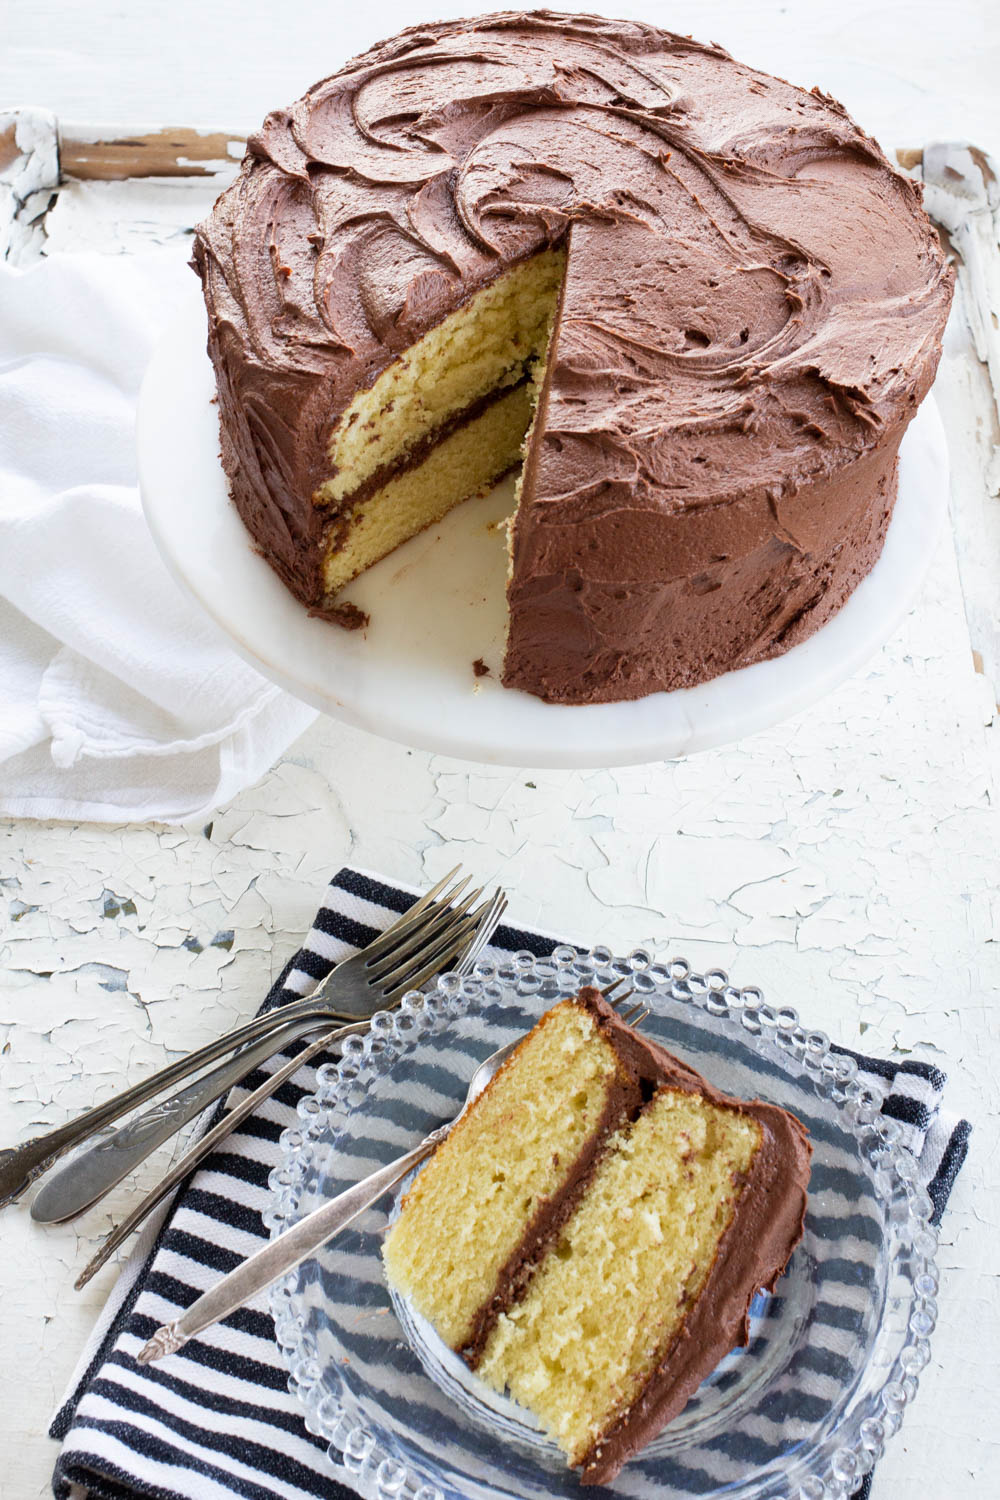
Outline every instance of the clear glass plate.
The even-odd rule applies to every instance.
[[[913,1156],[899,1145],[897,1123],[879,1113],[881,1098],[821,1033],[805,1031],[793,1010],[768,1007],[758,990],[731,987],[724,973],[694,974],[683,960],[658,965],[643,951],[621,959],[598,947],[585,956],[566,946],[545,960],[518,953],[498,969],[485,962],[469,980],[444,975],[430,995],[409,995],[398,1012],[375,1017],[369,1037],[349,1039],[341,1064],[320,1069],[317,1093],[300,1102],[301,1126],[282,1135],[285,1160],[271,1175],[273,1235],[414,1144],[422,1135],[458,1111],[477,1062],[530,1027],[547,1008],[588,981],[601,985],[626,972],[651,1013],[642,1029],[733,1095],[766,1099],[791,1109],[810,1129],[814,1153],[804,1237],[774,1293],[754,1299],[750,1343],[726,1357],[669,1427],[625,1467],[610,1492],[643,1500],[839,1500],[851,1494],[900,1422],[929,1354],[937,1285],[931,1207]],[[367,1500],[538,1500],[581,1495],[579,1479],[523,1410],[487,1391],[385,1285],[379,1249],[400,1195],[388,1198],[271,1290],[276,1328],[309,1429],[330,1442],[330,1456]]]

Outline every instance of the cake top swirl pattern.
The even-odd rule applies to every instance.
[[[581,590],[619,575],[635,590],[651,584],[650,609],[663,609],[664,517],[685,517],[685,534],[669,544],[674,575],[720,587],[712,567],[772,545],[810,558],[835,552],[833,510],[857,509],[857,494],[796,503],[800,495],[874,452],[890,454],[934,376],[952,280],[915,183],[898,173],[837,102],[743,66],[721,50],[638,23],[541,12],[490,15],[412,28],[361,56],[267,119],[250,141],[241,173],[197,234],[195,257],[205,283],[222,403],[246,413],[230,435],[244,463],[263,474],[260,521],[268,549],[288,556],[315,540],[315,523],[293,501],[324,481],[331,421],[410,345],[501,271],[548,245],[566,243],[569,254],[547,374],[514,543],[517,586],[573,572],[573,553],[596,553],[580,571]],[[607,647],[624,655],[644,623],[629,610]],[[865,552],[854,579],[869,568],[881,543],[855,529],[850,545]],[[666,685],[647,664],[624,697]],[[602,629],[602,600],[581,603],[591,632]],[[513,629],[506,676],[515,671],[520,636]],[[804,583],[789,618],[812,603]],[[837,576],[835,608],[852,586]],[[866,493],[890,482],[873,472]]]
[[[919,187],[896,172],[836,102],[744,67],[720,50],[639,24],[541,12],[504,14],[407,30],[317,85],[289,109],[273,112],[250,141],[245,169],[201,234],[215,265],[216,312],[271,372],[278,368],[304,391],[319,377],[326,414],[450,310],[460,295],[496,275],[497,261],[512,262],[574,230],[573,353],[566,363],[559,416],[548,431],[581,443],[599,431],[631,462],[639,445],[656,457],[643,407],[655,400],[657,435],[669,428],[673,479],[685,499],[704,495],[698,446],[737,438],[741,474],[751,452],[769,473],[776,441],[815,463],[817,443],[862,448],[912,392],[913,373],[939,332],[945,274],[936,237],[919,207]],[[591,389],[601,368],[627,382],[613,400],[587,400],[583,423],[569,418],[577,375]]]

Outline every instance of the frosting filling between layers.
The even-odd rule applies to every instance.
[[[474,1357],[500,1313],[518,1295],[526,1265],[525,1228],[529,1226],[534,1254],[550,1237],[592,1167],[595,1153],[606,1134],[637,1108],[642,1096],[634,1070],[602,1036],[599,1022],[585,1010],[564,1004],[549,1013],[508,1061],[417,1178],[384,1245],[387,1274],[452,1347]]]
[[[533,371],[544,354],[566,258],[563,250],[549,248],[505,272],[416,341],[368,390],[360,391],[335,425],[328,447],[333,476],[318,487],[313,500],[329,518],[323,576],[327,597],[331,600],[344,585],[418,531],[442,518],[454,505],[476,495],[518,462],[533,408],[527,398],[536,394]],[[505,417],[488,409],[525,384],[521,398],[504,403]],[[480,418],[479,431],[455,442],[456,430]],[[450,453],[433,450],[449,443]]]
[[[488,395],[410,450],[405,461],[374,477],[350,498],[350,508],[339,513],[331,523],[324,565],[324,580],[328,597],[332,599],[349,581],[419,531],[441,519],[456,504],[484,491],[520,462],[524,434],[530,420],[532,387],[528,377]]]
[[[499,1321],[475,1368],[488,1383],[528,1406],[556,1438],[572,1465],[581,1465],[602,1444],[605,1432],[632,1407],[653,1371],[681,1335],[688,1311],[702,1294],[721,1238],[732,1223],[752,1162],[761,1145],[762,1131],[757,1121],[680,1090],[660,1088],[635,1119],[610,1137],[581,1199],[548,1253],[542,1258],[522,1298]]]

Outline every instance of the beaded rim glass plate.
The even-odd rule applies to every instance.
[[[265,1219],[273,1235],[405,1149],[459,1108],[479,1059],[529,1028],[547,1008],[586,983],[605,984],[625,973],[651,1013],[642,1028],[730,1093],[767,1099],[793,1110],[810,1128],[814,1153],[804,1237],[772,1295],[760,1294],[752,1304],[750,1342],[726,1357],[669,1427],[625,1467],[609,1491],[641,1500],[847,1500],[897,1428],[927,1360],[936,1313],[935,1232],[929,1222],[932,1206],[896,1122],[880,1113],[882,1097],[824,1034],[805,1030],[794,1010],[766,1005],[758,989],[732,987],[722,970],[697,975],[680,959],[662,965],[640,950],[625,958],[561,946],[547,959],[519,952],[497,966],[484,960],[470,979],[445,974],[428,994],[409,994],[398,1011],[375,1016],[368,1036],[349,1039],[342,1061],[319,1069],[316,1092],[299,1102],[300,1126],[282,1133],[283,1163],[271,1173],[272,1206]],[[367,1500],[537,1500],[580,1495],[579,1479],[520,1409],[492,1395],[445,1353],[421,1321],[388,1293],[379,1251],[399,1194],[383,1202],[271,1289],[277,1335],[308,1429],[328,1441],[331,1462]]]

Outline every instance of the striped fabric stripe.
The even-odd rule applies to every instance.
[[[54,1476],[54,1493],[65,1500],[222,1500],[233,1495],[248,1500],[357,1500],[345,1471],[335,1472],[323,1441],[305,1430],[298,1401],[287,1390],[287,1371],[274,1340],[266,1294],[196,1340],[167,1365],[137,1366],[134,1357],[149,1335],[268,1238],[261,1218],[269,1199],[267,1176],[280,1159],[280,1132],[295,1123],[298,1100],[315,1088],[319,1056],[226,1140],[184,1186],[159,1222],[147,1227],[117,1283],[50,1429],[62,1444]],[[266,1010],[306,993],[339,960],[371,939],[414,901],[414,893],[352,868],[335,875],[312,930],[265,999]],[[910,1060],[897,1063],[852,1053],[861,1070],[890,1085],[884,1111],[900,1122],[903,1138],[918,1158],[939,1221],[968,1148],[969,1126],[939,1109],[946,1076],[931,1064]],[[825,1313],[831,1339],[856,1316],[852,1284],[869,1236],[863,1216],[840,1217],[845,1278]],[[500,927],[492,948],[547,955],[558,940],[539,933]],[[835,1195],[840,1187],[833,1170],[822,1188]],[[831,1366],[815,1372],[817,1398]],[[869,1500],[870,1475],[856,1493],[856,1500]],[[434,1078],[410,1081],[433,1094]],[[251,1089],[266,1076],[258,1071],[244,1085]],[[770,1416],[787,1422],[789,1413],[776,1410]]]

